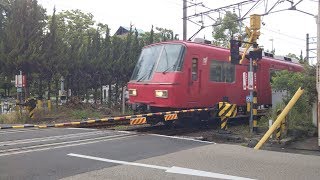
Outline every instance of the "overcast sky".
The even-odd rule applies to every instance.
[[[108,24],[111,29],[111,33],[115,32],[119,26],[128,26],[132,24],[139,29],[146,31],[150,31],[152,24],[156,27],[161,27],[171,29],[182,38],[182,0],[93,0],[38,0],[41,5],[51,14],[54,6],[56,6],[57,12],[73,9],[79,9],[85,12],[93,13],[95,21]],[[265,25],[261,27],[261,35],[258,41],[259,44],[270,50],[272,49],[272,43],[271,39],[273,39],[273,45],[278,55],[285,55],[289,53],[296,53],[299,57],[301,49],[303,52],[303,56],[305,56],[306,42],[306,34],[309,33],[311,38],[316,36],[316,19],[312,16],[296,11],[285,11],[264,16],[262,20]],[[238,2],[244,0],[187,0],[191,2],[201,2],[208,7],[213,9]],[[314,0],[303,0],[297,7],[297,9],[316,15],[318,3]],[[200,32],[196,37],[206,37],[206,39],[211,40],[212,27],[208,27]],[[200,28],[188,21],[188,37],[190,37]],[[262,0],[258,7],[256,7],[252,13],[264,13],[266,0]],[[198,7],[196,8],[188,8],[188,15],[194,15],[207,9]],[[284,9],[290,7],[290,2],[284,2],[277,6],[275,10]],[[242,7],[242,16],[255,3],[250,4]],[[204,25],[209,25],[215,23],[208,18],[204,18]],[[268,0],[269,4],[267,8],[270,8],[277,0]],[[245,25],[249,26],[249,20],[244,20]],[[316,44],[310,46],[310,48],[316,48]],[[200,17],[192,20],[200,21]],[[294,4],[300,0],[293,0]],[[317,55],[311,52],[310,56]],[[238,13],[237,9],[234,10]]]

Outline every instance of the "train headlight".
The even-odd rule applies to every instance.
[[[159,98],[168,98],[168,91],[166,90],[155,90],[155,96]]]
[[[129,91],[129,96],[137,96],[137,90],[135,89],[131,89],[127,90]]]

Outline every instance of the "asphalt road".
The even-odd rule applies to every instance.
[[[179,151],[195,147],[206,145],[207,143],[189,140],[177,139],[152,135],[147,135],[124,132],[103,130],[85,129],[53,129],[40,129],[0,130],[0,179],[58,179],[105,168],[116,166],[117,164],[92,161],[84,161],[83,159],[67,156],[72,153],[103,157],[128,161],[136,161]]]
[[[257,179],[320,179],[320,156],[314,156],[270,151],[256,150],[236,145],[219,144],[203,142],[186,138],[146,134],[137,134],[132,132],[86,129],[52,129],[39,130],[33,129],[0,131],[0,179],[62,179],[66,180],[109,179],[180,179],[184,180],[193,179],[240,179],[244,180]]]

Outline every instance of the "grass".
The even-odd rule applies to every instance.
[[[95,118],[102,118],[103,116],[103,114],[95,111],[89,110],[83,109],[85,110],[71,110],[70,114],[72,118],[76,119],[80,119]]]
[[[27,112],[23,112],[21,115],[19,112],[10,112],[12,113],[4,114],[0,115],[0,124],[25,124],[29,119],[28,114]]]

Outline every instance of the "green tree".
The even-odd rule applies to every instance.
[[[217,23],[221,23],[221,25],[217,26],[215,26],[213,32],[214,44],[220,46],[227,47],[229,43],[229,41],[236,33],[240,33],[239,26],[239,22],[237,21],[238,17],[236,14],[229,11],[227,11],[224,17],[217,20]]]
[[[66,77],[66,86],[71,89],[74,95],[79,96],[85,92],[89,83],[92,77],[89,71],[93,72],[91,69],[86,67],[88,64],[87,60],[91,54],[89,56],[89,48],[92,38],[95,33],[94,22],[92,13],[85,13],[79,10],[72,10],[70,11],[64,11],[58,14],[57,15],[58,32],[58,36],[61,37],[62,41],[66,46],[66,59],[64,63],[65,69],[62,74],[62,75]]]
[[[5,28],[3,32],[3,46],[5,56],[3,58],[6,65],[5,73],[9,74],[16,73],[21,69],[27,76],[28,82],[32,82],[31,75],[35,70],[38,64],[37,63],[42,56],[42,48],[44,35],[43,30],[44,30],[46,17],[45,10],[40,6],[38,4],[36,0],[10,0],[9,3],[9,9],[6,15],[6,19]],[[29,94],[27,89],[26,95]]]

